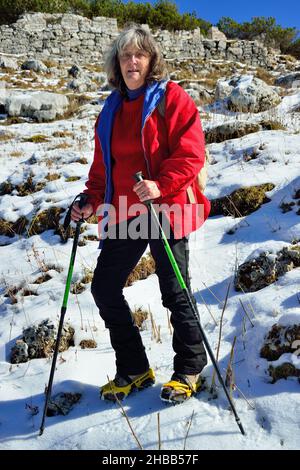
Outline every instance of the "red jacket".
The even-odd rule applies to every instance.
[[[144,175],[146,179],[152,179],[156,182],[161,192],[161,197],[155,200],[155,204],[165,204],[169,207],[176,203],[182,212],[169,215],[169,219],[176,236],[180,237],[187,235],[201,226],[208,216],[210,209],[210,204],[208,200],[201,192],[196,183],[196,178],[205,161],[205,142],[198,111],[191,97],[178,85],[170,81],[165,86],[165,113],[163,117],[156,106],[145,120],[142,130],[142,143],[150,174]],[[103,153],[104,144],[100,139],[98,130],[101,125],[102,112],[96,122],[95,137],[95,147],[94,160],[91,167],[86,185],[86,192],[89,196],[95,212],[98,206],[104,202],[107,179],[107,167]],[[186,189],[191,186],[197,203],[189,203]]]

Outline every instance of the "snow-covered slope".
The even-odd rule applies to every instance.
[[[10,348],[21,335],[23,328],[46,318],[58,319],[64,290],[72,241],[62,244],[52,230],[39,235],[11,238],[0,236],[1,274],[0,336],[1,340],[0,373],[0,449],[137,449],[137,444],[119,407],[99,400],[99,386],[114,376],[114,355],[110,347],[108,334],[94,304],[88,284],[85,291],[77,295],[70,294],[66,319],[75,329],[75,346],[61,354],[57,364],[53,392],[82,392],[82,398],[69,415],[47,418],[44,436],[38,436],[44,401],[44,388],[48,381],[51,359],[39,359],[13,366],[9,361]],[[142,335],[157,381],[154,387],[133,395],[124,402],[124,408],[144,449],[158,449],[157,414],[160,414],[162,449],[183,449],[189,421],[193,417],[185,449],[297,449],[300,445],[300,386],[296,377],[270,384],[267,361],[258,355],[265,335],[275,322],[300,323],[299,287],[300,270],[294,269],[269,286],[257,292],[244,294],[236,292],[231,284],[223,325],[219,365],[225,375],[233,339],[237,337],[234,360],[235,390],[232,397],[248,436],[242,437],[221,388],[217,387],[217,397],[213,399],[207,390],[180,406],[170,408],[159,400],[160,385],[171,376],[173,355],[166,311],[161,304],[157,276],[153,275],[125,289],[125,295],[132,308],[141,306],[152,311],[156,323],[161,329],[161,343],[152,338],[150,318]],[[284,214],[279,207],[282,201],[289,202],[300,185],[300,128],[298,115],[289,113],[300,101],[300,93],[285,97],[275,114],[289,127],[286,131],[263,131],[209,146],[214,163],[209,168],[209,181],[206,193],[210,199],[226,195],[239,187],[271,182],[276,186],[268,195],[271,201],[249,216],[239,219],[221,216],[210,218],[190,240],[192,285],[197,300],[203,328],[215,353],[218,341],[219,323],[228,283],[233,280],[236,264],[240,265],[250,256],[263,250],[276,251],[300,238],[300,218],[295,209]],[[0,218],[14,223],[22,215],[30,219],[37,209],[46,209],[54,205],[66,208],[76,194],[83,189],[89,166],[75,161],[84,155],[91,164],[93,151],[93,116],[79,120],[59,121],[49,124],[19,124],[0,127],[0,131],[12,133],[12,138],[1,142],[0,183],[9,179],[16,186],[33,173],[35,182],[43,180],[48,173],[57,173],[61,178],[47,183],[42,190],[24,197],[8,194],[0,197]],[[74,272],[74,281],[81,279],[85,269],[94,269],[98,254],[97,241],[88,241],[86,245],[79,247]],[[38,294],[23,297],[17,293],[17,304],[3,296],[7,287],[25,285]],[[42,262],[64,270],[51,270],[52,279],[39,285],[32,284],[39,275]],[[230,117],[215,109],[208,111],[214,124],[227,121]],[[50,142],[30,143],[22,140],[36,134],[48,135]],[[95,349],[80,349],[79,341],[94,338],[99,346]],[[54,131],[67,131],[74,134],[63,139],[69,147],[59,148],[62,139],[54,137]],[[246,161],[243,156],[255,147],[260,149],[256,159]],[[203,372],[209,387],[213,369],[210,363]],[[247,308],[254,327],[244,316],[240,299]],[[79,176],[78,181],[66,182],[71,176]],[[91,233],[97,234],[97,226],[89,227]],[[247,119],[257,120],[258,116],[247,115]],[[234,228],[234,235],[226,233]]]

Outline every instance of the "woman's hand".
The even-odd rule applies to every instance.
[[[93,207],[92,205],[88,203],[86,204],[81,208],[79,208],[79,206],[78,202],[75,202],[73,205],[71,213],[71,220],[75,222],[78,222],[81,218],[86,219],[92,215],[93,213]]]
[[[155,181],[149,180],[144,180],[137,183],[133,186],[133,191],[136,193],[142,203],[143,202],[159,198],[161,195],[161,193]]]

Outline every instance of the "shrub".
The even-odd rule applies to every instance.
[[[239,189],[227,196],[212,200],[211,201],[211,209],[210,216],[223,215],[225,216],[240,217],[248,215],[255,211],[264,203],[270,202],[265,193],[272,190],[275,186],[271,183],[267,183],[261,185],[242,188]]]

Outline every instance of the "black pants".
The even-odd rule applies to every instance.
[[[116,364],[117,372],[121,375],[134,375],[142,373],[150,367],[141,338],[139,330],[134,324],[129,306],[123,295],[123,289],[128,276],[136,265],[146,249],[149,242],[151,252],[156,264],[156,272],[158,276],[163,305],[171,311],[171,322],[174,329],[173,340],[173,348],[175,352],[174,363],[174,371],[183,374],[195,374],[200,372],[207,363],[207,359],[197,322],[183,294],[166,253],[162,241],[158,239],[116,239],[106,238],[99,256],[92,283],[92,294],[106,327],[109,329],[111,342],[116,354]],[[189,256],[188,241],[185,237],[181,239],[175,239],[172,235],[168,241],[186,284],[190,289],[190,282],[188,270]]]

